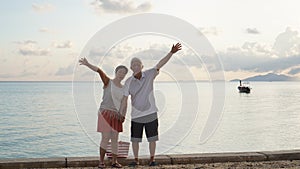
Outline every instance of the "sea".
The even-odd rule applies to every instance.
[[[159,123],[159,140],[157,144],[156,154],[176,154],[199,153],[232,152],[246,152],[300,149],[300,82],[250,82],[251,93],[247,94],[237,92],[238,82],[226,82],[216,86],[209,82],[155,82],[154,92],[158,109]],[[79,157],[94,156],[99,156],[99,143],[102,135],[96,132],[97,115],[102,96],[102,82],[0,82],[0,159],[15,158]],[[130,98],[126,119],[123,125],[123,131],[119,136],[119,141],[130,142]],[[143,140],[140,144],[140,155],[149,155],[148,144],[145,134]],[[206,139],[200,139],[206,131]],[[130,147],[128,156],[132,156],[132,151]],[[213,130],[205,131],[208,127]]]

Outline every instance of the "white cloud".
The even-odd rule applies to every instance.
[[[18,51],[21,55],[28,56],[45,56],[50,54],[50,49],[44,49],[37,46],[37,42],[32,40],[26,40],[28,41],[20,42],[14,42],[18,44],[19,44],[19,48]]]
[[[7,73],[5,74],[0,74],[0,78],[5,79],[17,78],[20,79],[18,78],[32,77],[36,76],[36,73],[32,72],[29,72],[25,70],[24,70],[18,74]]]
[[[119,45],[113,48],[107,53],[101,48],[94,48],[90,50],[89,54],[89,58],[94,61],[98,61],[102,59],[103,58],[100,58],[105,56],[105,63],[110,62],[112,63],[120,61],[125,61],[126,63],[130,63],[130,59],[134,57],[140,58],[142,61],[145,67],[152,66],[153,66],[158,63],[158,61],[168,54],[171,48],[171,46],[164,44],[155,43],[143,48],[134,47],[134,46],[127,44]],[[175,65],[180,66],[190,66],[201,67],[201,61],[198,56],[196,56],[194,52],[191,50],[187,48],[183,47],[184,49],[175,54],[173,58],[168,61]]]
[[[53,46],[56,48],[71,48],[72,46],[72,42],[70,41],[64,41],[66,42],[57,43],[53,43]]]
[[[281,57],[274,49],[272,44],[267,44],[255,42],[246,42],[240,46],[227,48],[227,51],[217,52],[221,59],[225,72],[242,72],[247,73],[252,72],[253,74],[271,72],[276,73],[288,73],[290,69],[290,74],[299,74],[295,66],[300,65],[300,55],[291,55],[288,57]],[[119,64],[124,64],[129,66],[131,57],[137,57],[141,59],[146,69],[154,65],[170,51],[170,45],[163,43],[155,42],[143,47],[138,47],[135,45],[125,43],[121,45],[118,45],[110,50],[105,57],[105,61],[98,57],[103,57],[107,52],[100,48],[92,49],[89,53],[89,57],[94,58],[94,61],[101,61],[100,66],[108,72],[112,72],[113,67]],[[176,72],[176,70],[187,71],[193,69],[204,74],[202,70],[206,69],[210,72],[217,70],[221,70],[213,63],[217,60],[209,60],[210,58],[206,59],[204,64],[201,59],[205,58],[205,56],[198,56],[191,50],[183,45],[183,50],[175,54],[170,60],[163,70],[171,72]],[[177,78],[184,79],[181,76]],[[91,63],[100,64],[95,62]],[[284,44],[284,41],[280,42]]]
[[[69,75],[73,74],[75,64],[74,66],[74,63],[70,64],[69,66],[65,67],[63,67],[59,68],[59,69],[55,74],[55,75],[60,76]]]
[[[42,32],[46,32],[44,33],[50,32],[50,29],[46,28],[40,28],[39,31]]]
[[[28,40],[24,41],[23,42],[21,41],[14,41],[15,44],[24,45],[28,45],[33,44],[31,45],[37,44],[37,42],[32,40]]]
[[[260,34],[260,31],[257,30],[257,28],[247,28],[246,31],[246,33],[251,34]]]
[[[201,32],[202,33],[207,36],[211,35],[218,36],[222,31],[219,29],[215,27],[200,27],[199,29]]]
[[[141,59],[142,60],[148,61],[149,60],[158,60],[162,58],[168,51],[169,50],[165,50],[164,47],[159,47],[161,48],[155,48],[143,49],[138,51],[133,54],[132,53],[132,57],[136,57]]]
[[[131,45],[129,45],[125,43],[125,44],[112,48],[109,54],[110,56],[111,57],[119,59],[123,59],[126,58],[131,57],[134,52],[139,51],[139,49],[137,49]]]
[[[289,28],[286,28],[285,32],[282,33],[278,35],[273,46],[273,50],[275,51],[278,56],[282,57],[286,57],[300,54],[300,41],[299,32],[288,27]]]
[[[300,64],[300,55],[296,56],[283,57],[279,57],[275,55],[271,47],[267,45],[263,45],[255,42],[247,42],[241,47],[228,48],[226,52],[219,52],[218,54],[221,58],[225,71],[243,71],[262,72],[266,72],[271,71],[276,72],[280,72],[293,66]]]
[[[142,12],[146,12],[150,10],[152,5],[151,4],[150,2],[146,2],[139,4],[138,5],[134,3],[136,1],[128,0],[121,0],[123,1],[117,0],[94,0],[91,4],[95,9],[96,11],[101,13],[105,12],[110,13],[131,13]]]
[[[264,44],[256,42],[246,42],[240,47],[235,47],[227,48],[227,51],[221,52],[218,53],[222,60],[225,71],[241,71],[264,72],[274,72],[276,73],[287,72],[292,75],[297,73],[299,69],[291,69],[300,64],[300,38],[298,35],[298,31],[294,31],[290,28],[287,28],[284,32],[278,35],[273,45]]]
[[[246,52],[251,55],[259,56],[264,57],[276,57],[273,52],[271,47],[268,45],[255,42],[245,42],[242,46],[241,48],[241,52]]]
[[[54,10],[55,8],[55,6],[51,4],[47,3],[43,4],[39,4],[33,3],[32,5],[32,9],[36,12],[41,13],[50,12]]]
[[[50,33],[51,34],[59,32],[57,30],[53,30],[46,27],[43,27],[38,30],[38,31],[42,33]]]
[[[141,51],[138,49],[133,47],[133,46],[126,44],[121,44],[123,45],[119,45],[112,47],[108,52],[105,48],[101,47],[95,47],[90,49],[88,53],[88,58],[95,62],[97,61],[101,61],[105,56],[105,62],[114,62],[123,60],[126,58],[130,57],[135,53]],[[87,57],[86,55],[85,57]]]
[[[89,52],[88,56],[83,56],[86,57],[87,57],[93,61],[97,61],[98,60],[99,62],[100,58],[104,57],[107,51],[103,48],[99,47],[95,47],[97,48],[92,48]]]
[[[295,68],[291,68],[288,73],[288,74],[292,75],[299,74],[300,72],[300,66],[299,68],[300,64],[299,66]]]

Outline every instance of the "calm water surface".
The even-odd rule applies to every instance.
[[[161,83],[155,82],[155,89],[156,101],[159,108],[159,124],[160,140],[157,146],[157,154],[178,153],[225,152],[300,149],[300,82],[251,82],[252,91],[250,94],[239,94],[236,88],[238,83],[227,82],[225,88],[225,99],[222,118],[215,132],[207,142],[200,144],[199,138],[212,106],[212,86],[208,83]],[[97,156],[100,136],[96,131],[97,110],[101,100],[102,88],[100,83],[79,83],[74,85],[70,82],[0,82],[0,111],[1,115],[0,128],[0,158],[28,158],[51,157],[90,156]],[[124,132],[120,134],[120,140],[129,141],[130,135],[130,112],[124,124]],[[148,155],[146,139],[141,146],[140,154]]]

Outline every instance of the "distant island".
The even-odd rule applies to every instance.
[[[296,78],[290,76],[279,74],[270,73],[263,75],[259,75],[251,77],[244,79],[234,79],[230,81],[240,81],[238,80],[247,81],[300,81],[298,80],[300,79]]]

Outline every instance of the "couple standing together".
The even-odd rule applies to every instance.
[[[154,159],[156,146],[156,141],[158,141],[158,125],[157,112],[158,110],[155,103],[153,88],[153,83],[155,78],[158,74],[160,69],[168,62],[172,55],[181,49],[181,43],[172,46],[171,51],[163,58],[153,68],[143,71],[143,65],[141,60],[137,58],[132,58],[130,65],[130,68],[133,72],[132,76],[127,79],[124,85],[120,83],[125,77],[128,71],[127,67],[122,65],[115,68],[115,77],[112,79],[107,76],[100,68],[91,64],[84,58],[80,59],[79,63],[86,66],[92,70],[98,72],[103,83],[103,95],[101,104],[98,113],[98,121],[97,132],[101,132],[102,136],[100,144],[100,157],[99,168],[104,168],[104,158],[109,140],[111,140],[112,154],[112,167],[116,168],[120,168],[123,166],[117,162],[118,140],[119,132],[123,132],[123,127],[122,125],[125,119],[127,108],[127,103],[128,97],[130,94],[132,107],[131,114],[131,136],[132,148],[135,160],[129,165],[134,166],[139,164],[138,156],[139,148],[139,144],[142,140],[144,127],[149,144],[150,158],[149,166],[155,166],[156,164]]]

